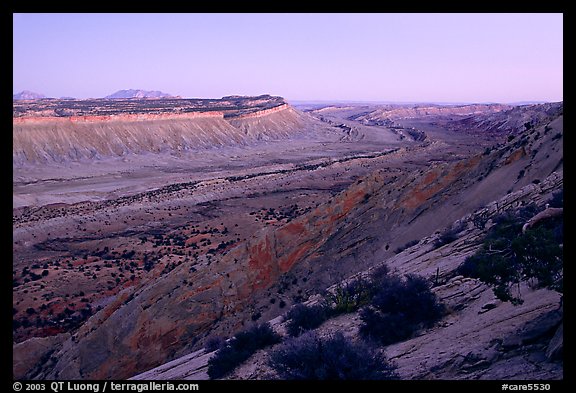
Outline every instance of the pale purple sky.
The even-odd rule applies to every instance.
[[[70,96],[78,98],[102,97],[121,89],[157,90],[185,97],[216,98],[226,95],[279,95],[291,100],[329,100],[423,102],[488,102],[563,101],[563,14],[267,14],[13,14],[13,92],[31,90],[52,97]]]

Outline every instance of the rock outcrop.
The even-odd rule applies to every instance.
[[[497,113],[511,108],[511,106],[502,104],[476,104],[454,105],[434,105],[387,105],[383,107],[355,117],[354,120],[365,121],[372,121],[412,119],[416,118],[420,119],[428,117],[446,117],[455,116],[459,117],[489,113]]]
[[[547,103],[543,104],[515,106],[501,111],[492,112],[488,111],[475,116],[469,116],[449,122],[446,126],[454,130],[458,130],[465,129],[474,131],[478,133],[499,135],[506,134],[518,135],[538,125],[549,122],[562,115],[563,111],[563,102]]]

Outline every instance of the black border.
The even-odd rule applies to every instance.
[[[336,13],[381,13],[403,12],[412,13],[463,12],[467,13],[490,12],[546,12],[563,13],[567,18],[566,3],[558,2],[547,2],[512,4],[489,4],[485,2],[470,2],[456,1],[432,2],[416,4],[412,2],[354,2],[337,2],[308,4],[295,2],[236,1],[224,3],[205,1],[195,2],[135,2],[131,4],[126,2],[47,2],[33,3],[11,1],[11,12],[3,13],[3,29],[8,30],[13,24],[12,13],[41,12],[49,13],[64,12],[122,12],[126,13],[173,12],[225,12],[242,13],[247,12],[262,13],[269,12],[306,13],[310,12],[319,13],[325,12]],[[268,392],[274,388],[350,389],[375,390],[382,387],[395,389],[410,388],[428,390],[462,391],[470,387],[482,389],[486,391],[502,391],[502,384],[524,384],[535,383],[550,384],[552,392],[562,391],[574,380],[574,374],[570,372],[573,361],[573,351],[567,350],[564,362],[564,379],[559,381],[485,381],[471,380],[361,381],[318,382],[314,381],[188,381],[199,384],[200,390],[246,388]],[[564,309],[572,307],[570,286],[566,286],[564,304]],[[574,327],[570,317],[564,319],[567,326],[566,332],[574,332]],[[8,149],[12,142],[11,138],[3,145],[6,149],[6,166],[10,156]],[[7,282],[5,299],[12,299],[11,285]],[[13,381],[11,368],[6,367],[4,371],[12,385]],[[51,381],[34,381],[45,386],[45,391],[49,391]],[[8,102],[6,102],[6,123],[11,125]],[[574,342],[570,335],[565,335],[568,348]],[[564,66],[568,71],[565,75],[567,82],[571,79],[571,68]],[[570,257],[566,265],[569,277],[572,270]],[[3,35],[6,40],[13,35],[6,30]],[[564,135],[569,141],[573,138],[570,131]],[[571,43],[570,34],[564,34],[564,39]],[[87,380],[83,382],[98,382],[102,393],[102,381],[91,381]],[[6,277],[11,277],[11,269],[6,268]],[[4,337],[12,337],[11,326],[7,323],[10,333]],[[570,157],[567,162],[569,175],[571,162]],[[6,223],[11,220],[7,210]],[[10,365],[12,358],[12,351],[5,350],[10,354]],[[566,20],[563,26],[572,26]],[[9,310],[12,304],[7,304],[5,310]],[[571,195],[569,186],[566,195]],[[6,206],[10,206],[11,201],[6,201]],[[575,86],[565,82],[565,86]],[[571,92],[570,87],[563,92]],[[575,146],[568,142],[567,147]],[[574,47],[568,43],[567,48]],[[566,56],[563,62],[568,63]]]

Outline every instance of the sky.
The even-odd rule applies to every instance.
[[[296,101],[473,102],[563,101],[563,17],[561,13],[529,14],[402,14],[320,13],[160,14],[37,14],[13,14],[13,93],[29,90],[52,97],[98,98],[125,89],[159,90],[174,95],[191,98],[217,98],[227,95],[249,95],[272,94]]]

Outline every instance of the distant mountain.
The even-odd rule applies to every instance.
[[[46,96],[41,94],[26,90],[25,90],[13,95],[13,100],[30,100],[46,98]]]
[[[149,91],[141,90],[130,89],[126,90],[120,90],[103,98],[110,99],[120,99],[141,98],[162,98],[173,97],[172,95],[158,91]]]

